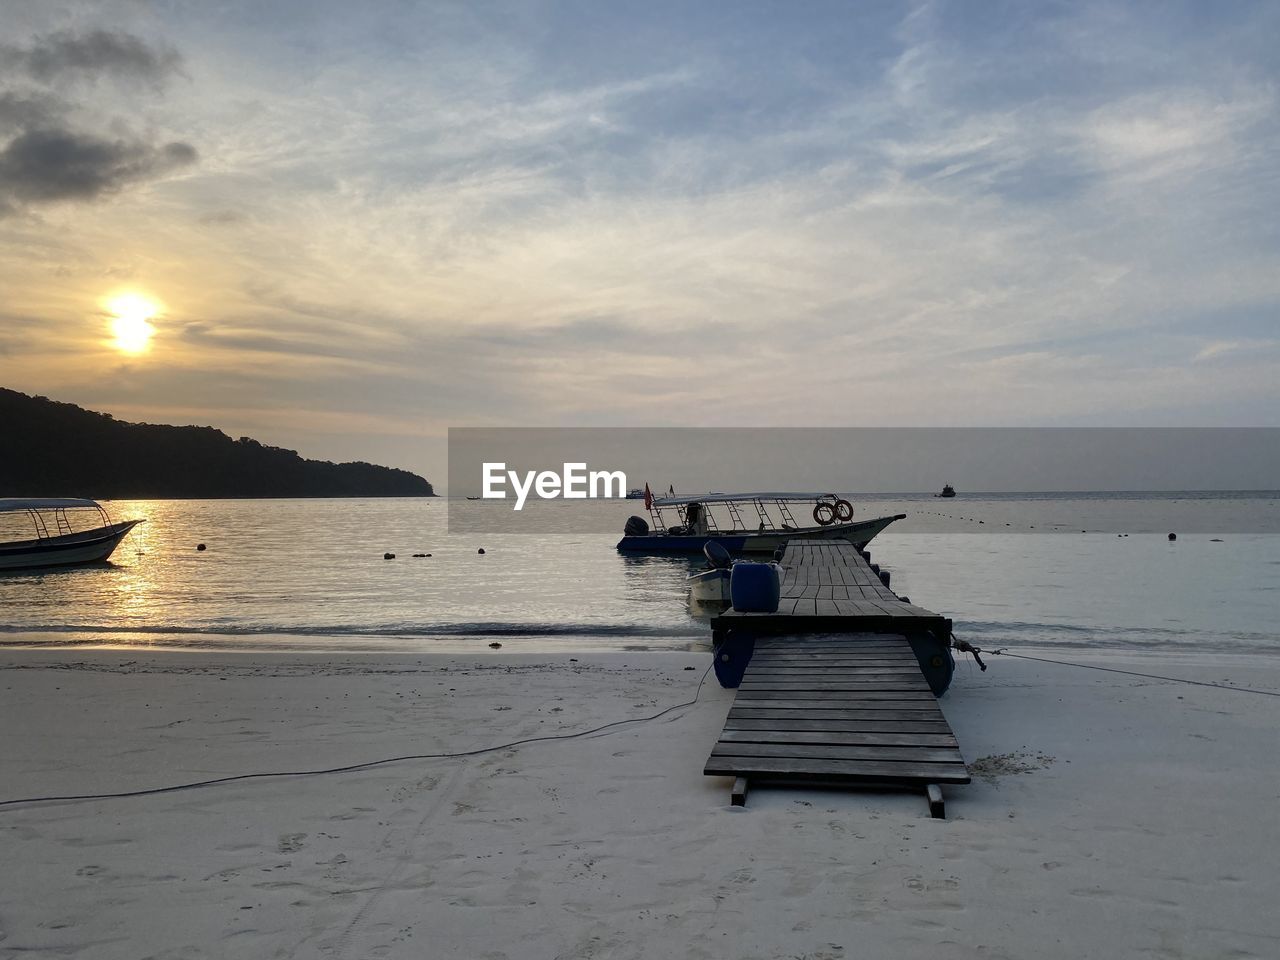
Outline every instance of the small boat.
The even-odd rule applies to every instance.
[[[697,604],[727,606],[731,603],[731,580],[733,566],[736,562],[728,551],[713,539],[704,544],[703,552],[709,562],[707,568],[696,572],[687,577],[691,600]],[[774,563],[775,569],[780,577],[781,569]]]
[[[723,547],[714,541],[707,541],[702,550],[708,561],[708,568],[691,574],[688,578],[691,600],[701,603],[729,603],[731,599],[730,585],[731,581],[732,557]]]
[[[624,499],[633,500],[638,499],[643,500],[645,497],[645,488],[631,488],[625,495]]]
[[[727,604],[731,602],[730,578],[732,570],[712,567],[692,574],[687,579],[690,589],[690,596],[693,601],[704,604]]]
[[[956,496],[956,490],[949,484],[945,484],[941,493],[935,495],[935,497],[948,498],[952,498]]]
[[[476,501],[483,499],[479,496],[466,496],[467,501]]]
[[[830,493],[771,493],[717,494],[652,499],[649,506],[650,521],[638,516],[629,517],[617,549],[623,553],[664,554],[700,553],[710,540],[731,553],[772,553],[792,539],[843,539],[862,547],[893,521],[905,518],[903,514],[853,521],[853,506],[846,500]],[[791,512],[797,504],[811,505],[812,523],[802,525]],[[753,529],[743,517],[754,513]],[[678,523],[668,523],[672,510]]]
[[[75,565],[106,561],[123,538],[143,519],[113,522],[105,509],[95,501],[87,499],[59,498],[34,499],[9,498],[0,500],[0,515],[25,513],[32,525],[34,539],[0,541],[0,570],[11,570]],[[77,531],[73,525],[73,518],[84,527]],[[90,528],[85,523],[97,524]]]

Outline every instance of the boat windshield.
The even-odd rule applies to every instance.
[[[93,500],[69,498],[0,498],[0,542],[34,539],[41,540],[110,525],[111,521],[106,509]]]

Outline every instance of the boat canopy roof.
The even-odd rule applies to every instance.
[[[655,498],[652,504],[657,507],[681,506],[692,502],[705,503],[716,503],[761,501],[806,502],[835,498],[839,495],[828,492],[808,493],[792,492],[757,492],[732,494],[718,493],[709,493],[701,495]]]
[[[0,498],[0,513],[30,510],[47,510],[81,508],[102,509],[96,501],[90,499],[70,498]]]

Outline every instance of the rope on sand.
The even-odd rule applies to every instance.
[[[272,771],[242,774],[201,781],[124,792],[84,795],[48,796],[0,800],[0,807],[24,804],[130,798],[201,788],[232,782],[263,778],[316,776],[349,772],[405,761],[422,760],[468,758],[533,743],[581,738],[617,727],[656,720],[678,709],[695,705],[698,701],[707,677],[715,663],[704,671],[692,700],[672,705],[652,715],[615,721],[574,733],[531,737],[487,747],[452,753],[397,756],[331,768],[291,771]]]
[[[1280,691],[1263,690],[1207,681],[1202,681],[1158,675],[1104,666],[1067,661],[1010,652],[1006,647],[987,651],[990,655],[1011,657],[1027,660],[1120,674],[1148,679],[1179,683],[1275,697],[1280,697]],[[957,650],[972,653],[984,671],[986,667],[978,657],[982,649],[957,638],[953,635],[953,645]]]

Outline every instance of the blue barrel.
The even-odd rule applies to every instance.
[[[780,585],[776,567],[770,563],[740,562],[734,564],[731,571],[730,588],[733,609],[742,612],[758,612],[771,613],[777,611],[780,597]]]

